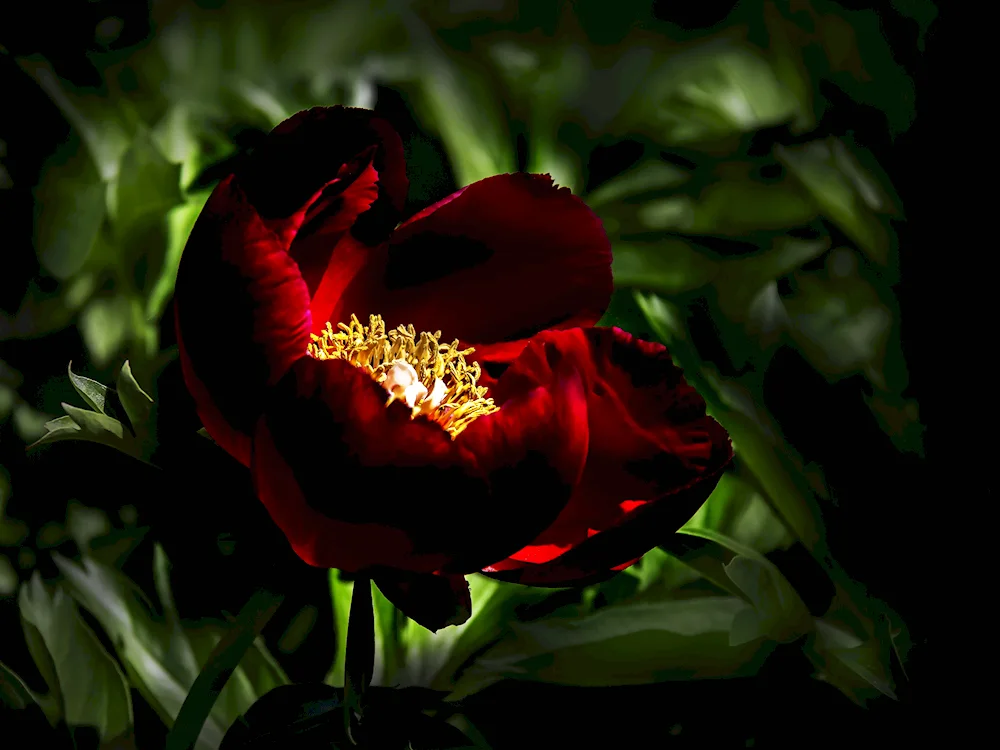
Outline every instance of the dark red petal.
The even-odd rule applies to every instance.
[[[464,576],[437,574],[426,575],[410,574],[397,571],[386,571],[375,573],[373,579],[381,592],[400,612],[429,630],[436,631],[446,626],[463,624],[469,619],[472,609],[470,589]]]
[[[638,340],[618,329],[581,329],[540,334],[501,378],[492,392],[498,403],[552,379],[553,349],[580,372],[586,389],[590,436],[588,459],[580,485],[558,519],[531,544],[494,566],[492,572],[521,568],[541,584],[596,575],[638,558],[686,521],[708,497],[732,455],[729,438],[721,426],[705,414],[704,402],[673,364],[663,346]]]
[[[337,245],[381,241],[396,224],[407,189],[401,142],[389,125],[366,110],[331,107],[303,111],[276,127],[244,163],[215,189],[197,222],[181,260],[176,287],[176,318],[181,362],[185,378],[207,431],[230,453],[248,465],[250,436],[261,408],[263,388],[277,381],[294,361],[305,354],[311,330],[310,294],[320,283]]]
[[[210,435],[234,456],[248,465],[248,439],[261,406],[265,386],[276,382],[294,361],[304,355],[308,344],[311,324],[308,292],[295,263],[290,259],[278,237],[267,227],[230,176],[216,188],[195,225],[181,259],[175,291],[175,316],[180,358],[185,381],[194,398],[199,415]]]
[[[337,322],[355,313],[363,320],[370,314],[380,314],[391,325],[412,323],[418,330],[441,330],[448,339],[457,338],[477,347],[478,359],[506,362],[518,354],[526,338],[544,329],[591,325],[601,317],[609,301],[612,289],[610,244],[598,217],[566,188],[556,188],[547,175],[504,174],[475,183],[413,217],[395,232],[388,247],[372,254],[371,261],[325,318]]]
[[[402,142],[389,124],[369,110],[335,106],[313,108],[298,113],[274,128],[239,171],[238,179],[252,203],[266,220],[292,215],[340,173],[343,166],[355,161],[374,146],[373,165],[379,176],[379,195],[386,203],[401,211],[405,202],[408,186]]]
[[[505,410],[479,419],[455,441],[438,425],[424,418],[411,419],[409,410],[398,401],[386,407],[387,394],[367,373],[339,360],[318,361],[306,358],[298,361],[271,395],[255,436],[252,467],[258,495],[299,556],[310,564],[355,572],[380,567],[427,573],[463,566],[472,571],[519,549],[558,515],[583,464],[583,456],[569,455],[572,439],[554,440],[556,431],[586,425],[584,399],[568,402],[568,396],[539,389],[513,400]],[[542,418],[549,427],[538,431],[528,429],[529,421]]]

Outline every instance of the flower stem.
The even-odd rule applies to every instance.
[[[194,747],[204,725],[221,691],[240,662],[284,599],[284,595],[273,592],[265,588],[259,588],[250,598],[238,614],[232,628],[225,633],[208,658],[207,662],[194,682],[183,703],[166,740],[166,750],[189,750]]]
[[[345,712],[344,718],[346,731],[353,742],[354,730],[358,725],[362,717],[364,706],[364,696],[372,680],[375,650],[374,627],[374,617],[371,587],[371,581],[365,577],[359,577],[354,583],[352,594],[346,645],[344,702]]]

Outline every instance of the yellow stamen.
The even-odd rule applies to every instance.
[[[476,384],[482,373],[479,362],[467,363],[466,359],[475,349],[460,349],[458,339],[449,344],[441,344],[441,331],[417,333],[412,324],[387,330],[383,319],[377,315],[370,316],[368,326],[362,325],[356,316],[352,314],[350,323],[339,323],[336,329],[328,322],[320,335],[312,334],[307,353],[318,360],[342,359],[366,371],[390,393],[386,406],[397,400],[402,400],[411,408],[413,417],[424,415],[441,425],[455,438],[478,417],[499,410],[492,398],[486,397],[488,388]]]

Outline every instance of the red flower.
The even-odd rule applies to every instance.
[[[583,203],[545,176],[508,173],[474,183],[398,225],[408,185],[400,139],[386,123],[364,110],[331,107],[303,111],[277,127],[237,172],[217,186],[192,232],[176,278],[176,318],[183,375],[209,435],[252,471],[258,495],[299,556],[309,564],[374,575],[384,593],[424,624],[443,625],[449,617],[413,606],[468,598],[462,574],[475,571],[539,586],[598,580],[631,563],[688,519],[707,497],[731,456],[729,440],[659,345],[643,342],[618,329],[593,328],[605,309],[612,289],[609,243],[599,221]]]

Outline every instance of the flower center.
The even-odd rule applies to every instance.
[[[319,360],[342,359],[369,372],[390,394],[386,406],[397,400],[403,400],[412,411],[412,416],[425,415],[446,429],[453,439],[478,417],[499,410],[492,398],[486,397],[487,388],[476,384],[482,373],[479,362],[467,363],[466,359],[475,349],[460,349],[458,339],[449,344],[441,344],[441,331],[417,333],[412,325],[387,329],[381,316],[371,315],[367,327],[352,314],[350,323],[339,323],[335,330],[329,321],[320,335],[312,334],[307,354]]]

